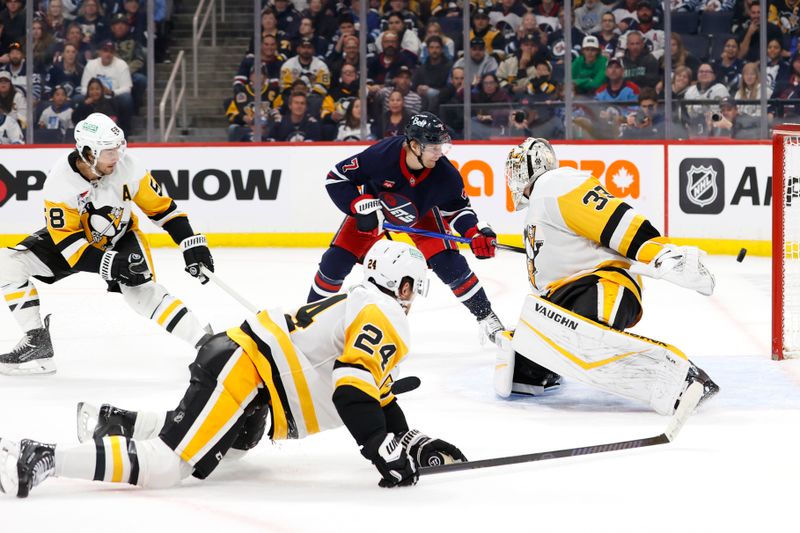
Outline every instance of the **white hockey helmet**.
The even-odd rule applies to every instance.
[[[126,142],[122,129],[107,115],[100,113],[93,113],[77,124],[74,131],[76,147],[80,156],[87,164],[93,164],[85,159],[84,151],[86,147],[90,148],[94,163],[96,163],[101,151],[118,148],[123,154]],[[94,172],[94,164],[92,169]]]
[[[530,137],[512,149],[506,160],[505,167],[505,174],[507,183],[512,195],[512,199],[516,210],[520,210],[528,204],[528,200],[524,194],[525,189],[541,175],[547,171],[552,170],[558,167],[558,162],[553,148],[546,139]]]
[[[379,287],[390,291],[403,306],[404,302],[399,299],[399,291],[404,278],[411,278],[412,282],[413,293],[426,297],[429,284],[427,277],[428,269],[426,261],[422,253],[415,248],[405,243],[383,239],[376,242],[367,253],[364,259],[364,281],[373,283]]]

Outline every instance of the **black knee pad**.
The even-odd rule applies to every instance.
[[[232,448],[245,451],[253,448],[259,443],[266,431],[266,421],[269,410],[268,404],[269,396],[266,390],[262,388],[258,390],[256,397],[250,403],[245,410],[245,418],[244,423],[237,437],[231,446]]]

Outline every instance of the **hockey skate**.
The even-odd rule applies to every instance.
[[[484,344],[486,338],[492,343],[496,345],[497,334],[505,329],[502,323],[496,314],[492,310],[487,316],[480,320],[478,322],[481,332],[481,344]]]
[[[56,367],[53,359],[54,353],[49,332],[50,314],[44,318],[43,327],[28,331],[11,352],[0,355],[0,374],[12,375],[51,374],[56,372]]]
[[[55,445],[42,443],[24,438],[20,443],[6,439],[0,438],[0,492],[22,498],[28,497],[31,489],[53,474],[55,467]]]
[[[694,382],[700,382],[703,386],[703,394],[697,406],[701,405],[720,391],[719,386],[711,380],[707,373],[692,363],[691,363],[687,374],[686,383],[686,389]],[[676,403],[676,408],[680,401],[680,397]]]
[[[77,436],[81,443],[97,438],[101,438],[105,436],[122,436],[131,438],[133,435],[137,412],[120,409],[109,404],[102,404],[99,409],[90,403],[80,402],[77,405]]]

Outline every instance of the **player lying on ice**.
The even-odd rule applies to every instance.
[[[342,293],[299,308],[289,315],[279,310],[263,311],[224,333],[217,334],[201,347],[194,363],[190,364],[191,382],[176,410],[165,413],[124,411],[106,404],[98,410],[81,404],[78,413],[79,439],[84,443],[73,447],[23,440],[19,443],[0,437],[0,491],[22,497],[49,476],[134,484],[148,489],[174,486],[190,474],[204,480],[231,448],[244,451],[258,444],[265,431],[267,413],[271,413],[270,440],[296,439],[345,425],[360,446],[362,455],[373,463],[381,475],[380,486],[390,487],[415,484],[418,478],[417,466],[467,460],[455,446],[410,429],[392,391],[393,376],[409,349],[409,326],[406,316],[416,294],[427,294],[427,267],[422,253],[407,244],[383,240],[376,243],[365,256],[363,282]]]
[[[75,127],[75,149],[62,156],[48,173],[44,188],[44,206],[46,227],[27,237],[14,248],[0,249],[0,287],[13,316],[25,333],[22,339],[11,352],[0,355],[0,374],[45,374],[55,372],[54,354],[49,331],[49,315],[43,322],[40,316],[39,296],[32,280],[54,283],[77,272],[97,273],[108,283],[109,292],[121,292],[124,299],[137,313],[155,321],[170,333],[195,346],[209,333],[190,310],[155,280],[149,245],[138,227],[137,216],[131,211],[134,203],[157,225],[163,228],[183,251],[187,272],[205,282],[199,268],[201,264],[213,271],[213,261],[204,236],[195,235],[187,217],[135,157],[125,153],[126,142],[122,130],[106,115],[93,113]]]
[[[642,401],[660,414],[671,414],[689,383],[697,380],[704,384],[703,401],[719,391],[718,386],[676,347],[622,331],[636,325],[642,314],[642,281],[639,273],[711,296],[715,279],[702,262],[702,253],[697,247],[678,247],[668,243],[645,217],[635,212],[630,205],[608,193],[591,173],[557,165],[556,153],[546,140],[529,138],[510,152],[504,168],[516,211],[528,206],[523,234],[527,257],[529,282],[535,294],[527,295],[516,330],[498,335],[499,352],[495,373],[495,390],[502,398],[514,393],[538,394],[560,383],[560,374],[624,397]]]

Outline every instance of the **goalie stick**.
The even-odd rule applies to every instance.
[[[703,394],[703,385],[698,382],[693,382],[684,393],[677,409],[664,432],[657,436],[590,446],[549,451],[520,455],[423,467],[418,470],[420,476],[491,467],[586,455],[639,448],[669,443],[674,440],[681,429],[698,404]]]

